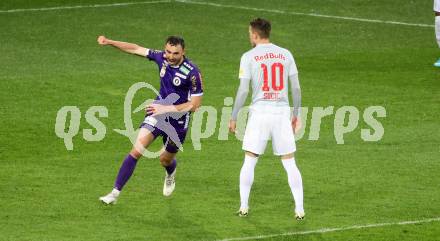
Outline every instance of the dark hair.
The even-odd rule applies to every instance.
[[[185,49],[185,43],[183,38],[179,36],[169,36],[166,40],[165,44],[169,44],[173,46],[181,45],[182,49]]]
[[[265,39],[269,38],[271,30],[271,24],[268,20],[260,18],[256,18],[250,22],[250,25],[252,29],[252,31],[256,32],[261,38]]]

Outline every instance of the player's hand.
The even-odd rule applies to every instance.
[[[236,131],[236,121],[234,120],[230,120],[229,123],[229,130],[231,133],[235,133]]]
[[[292,120],[292,127],[294,131],[294,133],[296,133],[300,130],[302,126],[301,119],[298,117],[293,117]]]
[[[104,36],[100,35],[102,36],[99,36],[97,40],[98,44],[103,45],[108,45],[109,43],[108,39]]]
[[[152,104],[148,106],[147,105],[146,112],[148,114],[154,116],[163,114],[171,112],[177,112],[177,109],[173,106],[175,105],[166,105],[156,104]]]

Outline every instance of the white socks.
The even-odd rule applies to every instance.
[[[118,197],[120,193],[120,191],[115,188],[113,188],[111,193],[114,197]]]
[[[436,16],[435,19],[435,30],[437,42],[440,48],[440,16]]]
[[[303,203],[303,193],[302,178],[299,170],[296,165],[294,157],[289,159],[285,159],[281,161],[287,173],[288,177],[288,182],[292,192],[295,203],[295,211],[298,212],[304,212]]]
[[[240,208],[244,208],[247,209],[249,205],[248,204],[249,196],[251,188],[253,183],[254,177],[254,169],[256,165],[258,158],[259,157],[251,157],[247,155],[245,155],[245,157],[243,165],[241,169],[240,176],[240,196],[241,204]]]
[[[302,178],[299,170],[296,165],[294,158],[282,160],[282,163],[287,173],[288,177],[288,181],[295,203],[295,211],[302,213],[304,212],[303,203],[303,193]],[[249,197],[254,178],[254,171],[256,164],[258,160],[258,157],[252,157],[245,155],[244,163],[241,169],[240,176],[240,196],[241,204],[240,208],[247,209],[249,208]]]

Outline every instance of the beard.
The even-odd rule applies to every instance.
[[[172,59],[168,60],[169,63],[174,64],[176,63],[176,60],[170,60]]]
[[[181,58],[179,59],[171,59],[167,58],[168,63],[172,64],[170,65],[175,65],[181,62],[182,59]]]

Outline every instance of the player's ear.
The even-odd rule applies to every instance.
[[[253,39],[259,39],[259,36],[257,32],[255,31],[253,31],[252,34]]]

